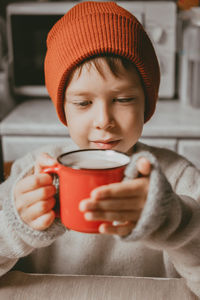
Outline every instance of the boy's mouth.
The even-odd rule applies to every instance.
[[[107,140],[96,140],[98,141],[93,141],[91,142],[92,146],[95,146],[95,148],[102,149],[111,149],[118,145],[120,141],[121,140],[113,140],[115,141]]]

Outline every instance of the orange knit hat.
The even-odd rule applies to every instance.
[[[145,90],[146,97],[145,114],[145,122],[149,120],[154,112],[158,96],[158,92],[160,80],[160,73],[158,61],[152,44],[143,27],[131,13],[119,6],[114,2],[83,2],[76,5],[65,14],[53,27],[50,31],[47,38],[47,50],[44,67],[45,77],[45,83],[49,94],[56,108],[57,113],[63,124],[67,125],[65,117],[63,106],[66,81],[71,71],[78,65],[86,59],[107,54],[121,56],[130,60],[137,68],[141,76]]]

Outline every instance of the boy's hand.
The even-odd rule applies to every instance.
[[[80,209],[84,214],[86,220],[100,220],[114,222],[112,221],[124,222],[117,225],[104,223],[100,225],[99,230],[100,233],[109,234],[116,234],[122,236],[128,235],[136,225],[146,201],[148,192],[149,184],[149,177],[151,170],[151,165],[149,161],[145,158],[140,158],[137,162],[138,178],[131,180],[124,181],[119,183],[115,183],[99,187],[92,191],[90,199],[86,199],[80,202]]]
[[[37,159],[35,165],[34,174],[26,177],[19,181],[16,185],[14,194],[15,196],[15,202],[16,208],[22,220],[32,228],[35,230],[44,230],[48,228],[53,222],[55,218],[55,214],[53,208],[55,205],[55,200],[54,196],[56,192],[56,189],[52,183],[52,177],[48,174],[44,174],[40,173],[44,167],[51,166],[57,163],[57,161],[46,153],[42,153]]]

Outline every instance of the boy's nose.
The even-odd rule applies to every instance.
[[[93,124],[96,129],[105,129],[114,127],[114,122],[112,114],[110,110],[107,106],[103,105],[98,105],[100,106],[96,107],[96,113],[94,115]]]

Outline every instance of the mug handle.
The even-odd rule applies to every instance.
[[[59,164],[56,164],[56,165],[48,167],[43,168],[41,171],[41,173],[49,174],[50,175],[54,175],[54,174],[58,175],[58,180],[54,185],[56,188],[57,193],[55,195],[56,203],[54,207],[55,215],[57,218],[60,217],[60,213],[59,196],[59,174],[60,168]]]

